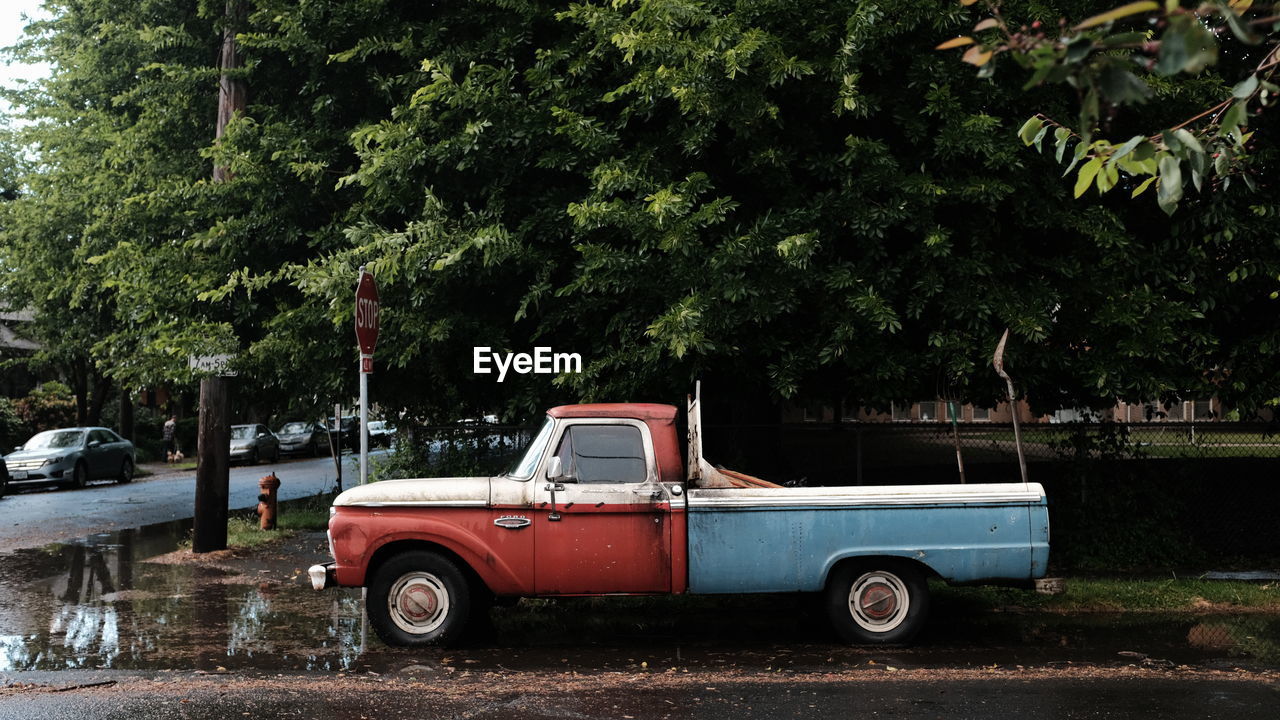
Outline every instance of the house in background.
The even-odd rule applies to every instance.
[[[1113,407],[1099,413],[1078,409],[1063,409],[1044,415],[1034,414],[1026,400],[1019,400],[1015,406],[1003,402],[990,409],[968,404],[955,404],[956,421],[964,423],[1011,423],[1016,410],[1019,422],[1027,424],[1109,420],[1124,423],[1159,422],[1213,422],[1225,420],[1226,412],[1217,397],[1204,400],[1189,400],[1165,405],[1158,401],[1131,404],[1119,402]],[[952,421],[952,404],[943,399],[893,402],[888,412],[850,405],[837,409],[818,402],[784,406],[780,415],[782,423],[834,423],[838,421],[846,423],[948,423]]]
[[[30,311],[16,311],[0,308],[0,362],[27,357],[39,350],[41,346],[37,343],[24,337],[21,333],[23,325],[32,321],[34,316]],[[4,368],[0,375],[0,396],[13,398],[25,396],[38,385],[37,379],[23,364]]]

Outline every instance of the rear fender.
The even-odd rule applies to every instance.
[[[917,567],[928,577],[941,577],[939,572],[916,553],[895,549],[882,549],[874,552],[851,553],[834,556],[828,560],[822,576],[822,587],[826,587],[832,576],[840,566],[855,563],[871,563],[880,558],[890,558],[896,560],[908,562]]]

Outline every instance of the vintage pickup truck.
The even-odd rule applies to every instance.
[[[700,402],[690,400],[687,473],[678,444],[675,406],[651,404],[591,404],[554,407],[521,458],[504,474],[493,477],[390,480],[356,487],[340,494],[333,503],[328,537],[334,562],[309,568],[315,589],[336,586],[367,587],[367,615],[379,637],[393,645],[446,644],[459,637],[470,616],[500,598],[612,595],[771,593],[823,593],[823,605],[839,636],[849,643],[904,643],[920,629],[928,612],[928,577],[955,583],[1031,584],[1046,572],[1049,533],[1046,497],[1040,485],[1027,483],[857,487],[785,487],[710,465],[702,456]]]

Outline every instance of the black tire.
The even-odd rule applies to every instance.
[[[251,452],[246,464],[255,466],[259,464],[260,460],[258,448],[254,448]]]
[[[117,478],[119,484],[126,484],[132,482],[134,475],[134,465],[131,459],[127,457],[123,460],[120,472]]]
[[[923,628],[928,614],[929,602],[928,586],[923,572],[910,562],[888,558],[844,564],[833,573],[828,583],[825,600],[827,614],[840,638],[849,644],[906,644]]]
[[[0,477],[0,499],[7,493],[9,479],[6,475],[5,477]]]
[[[88,479],[87,465],[82,461],[78,461],[74,467],[72,477],[69,483],[69,487],[73,489],[81,489],[86,486]]]
[[[366,609],[370,622],[379,638],[388,645],[408,647],[451,644],[461,638],[467,625],[472,605],[470,585],[457,566],[447,558],[434,552],[417,550],[404,552],[390,558],[377,569],[369,586]]]

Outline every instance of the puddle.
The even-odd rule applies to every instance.
[[[809,672],[874,663],[907,667],[1047,665],[1073,663],[1210,664],[1220,662],[1280,666],[1280,618],[1274,615],[1052,614],[974,613],[960,604],[935,603],[932,619],[916,646],[908,648],[850,648],[831,644],[819,607],[803,597],[621,598],[523,601],[514,608],[495,608],[489,625],[480,629],[466,648],[406,650],[385,647],[363,628],[359,590],[311,591],[301,570],[323,556],[323,535],[313,534],[286,541],[260,561],[234,560],[235,570],[147,561],[176,548],[191,526],[187,521],[94,535],[77,542],[0,555],[0,671],[77,669],[284,670],[372,671],[424,675],[470,669],[533,669],[616,670],[639,667],[788,669]]]

